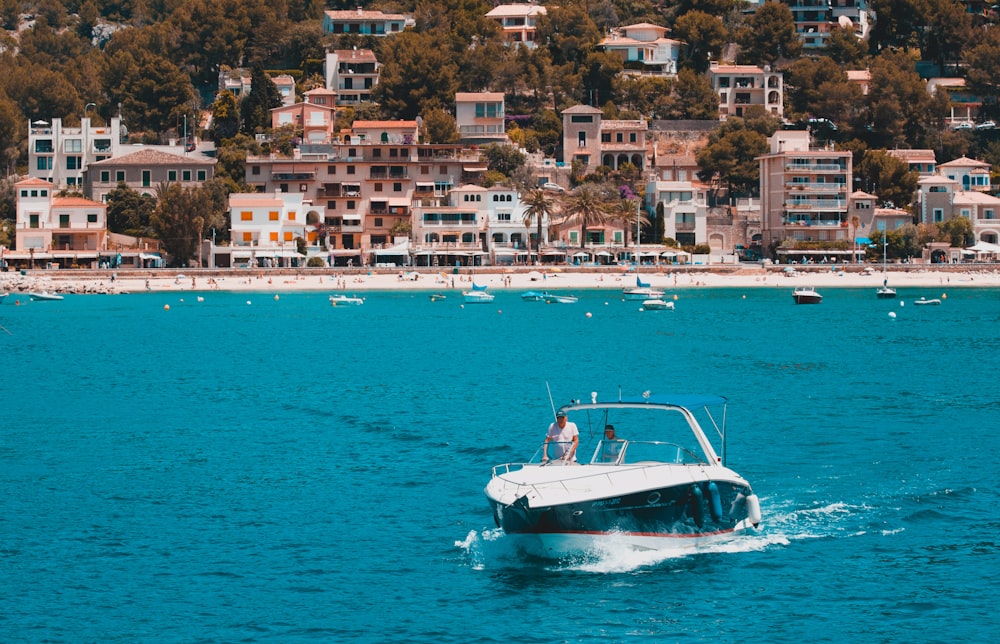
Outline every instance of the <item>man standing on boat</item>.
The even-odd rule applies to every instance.
[[[556,415],[556,420],[549,426],[543,449],[542,463],[549,461],[548,448],[550,442],[554,443],[555,459],[570,462],[575,461],[575,455],[579,440],[578,428],[575,423],[568,421],[564,411],[558,411]]]

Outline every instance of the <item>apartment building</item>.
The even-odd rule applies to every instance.
[[[500,92],[481,92],[467,93],[461,92],[455,94],[455,111],[456,123],[463,143],[470,144],[504,143],[508,141],[505,128],[504,94]]]
[[[52,118],[51,123],[39,119],[29,124],[28,139],[29,162],[28,176],[43,179],[57,187],[81,187],[84,182],[84,171],[89,164],[121,155],[127,147],[121,140],[121,117],[113,117],[108,124],[97,125],[88,117],[83,117],[79,127],[65,127],[61,118]]]
[[[729,116],[742,117],[749,106],[760,106],[768,113],[781,117],[783,113],[783,75],[779,72],[773,71],[768,67],[762,68],[750,65],[726,65],[713,61],[707,73],[712,87],[720,97],[719,118],[724,121]]]
[[[232,193],[229,198],[229,207],[231,226],[231,246],[223,249],[216,248],[211,266],[236,266],[240,265],[266,267],[295,266],[304,264],[306,258],[297,251],[298,239],[304,240],[316,250],[318,233],[317,224],[325,218],[324,208],[313,204],[303,198],[301,193]]]
[[[563,160],[568,163],[578,162],[584,166],[587,173],[592,172],[602,165],[617,170],[627,163],[642,171],[647,167],[646,137],[649,125],[643,120],[604,120],[602,110],[584,105],[577,105],[563,111]]]
[[[930,224],[941,223],[956,217],[964,217],[970,220],[976,240],[994,242],[1000,238],[1000,199],[989,193],[989,164],[964,157],[939,165],[937,175],[921,178],[918,182],[916,204],[917,219],[919,223]]]
[[[848,198],[852,191],[852,154],[848,151],[812,148],[808,131],[777,131],[769,140],[770,152],[759,157],[761,193],[762,231],[764,244],[794,246],[796,242],[850,242],[851,231],[848,227]],[[822,253],[826,256],[852,253],[831,248]],[[788,249],[778,249],[779,255]]]
[[[327,51],[324,63],[324,76],[327,90],[334,92],[336,106],[354,106],[364,102],[371,102],[373,91],[378,82],[380,65],[373,51],[369,49],[356,49]]]
[[[364,10],[359,7],[355,10],[337,10],[325,11],[322,25],[324,33],[337,35],[350,34],[384,37],[396,33],[402,32],[405,27],[415,24],[413,17],[405,14],[384,13],[378,10]]]
[[[689,181],[660,181],[649,181],[646,187],[645,204],[648,212],[657,214],[662,210],[664,227],[663,237],[674,239],[683,245],[691,245],[708,243],[708,227],[707,223],[708,211],[707,187],[702,184]]]
[[[264,193],[300,193],[303,200],[324,208],[323,223],[327,231],[327,243],[334,257],[351,257],[356,266],[363,258],[362,253],[391,244],[401,226],[411,223],[411,209],[414,205],[429,206],[463,184],[478,181],[487,167],[477,151],[465,149],[460,145],[417,144],[418,129],[415,121],[356,121],[351,131],[342,133],[328,145],[302,146],[293,157],[249,156],[246,162],[246,182]]]
[[[605,51],[620,56],[625,66],[625,73],[664,76],[674,76],[677,72],[677,68],[683,44],[679,41],[666,37],[667,28],[648,23],[639,23],[610,30],[610,34],[601,40],[597,46]]]
[[[271,124],[273,128],[293,126],[297,133],[301,132],[301,140],[308,144],[320,144],[329,142],[333,133],[336,119],[335,94],[326,88],[316,88],[305,93],[305,101],[287,106],[278,107],[271,110]]]
[[[546,14],[546,7],[535,4],[516,3],[499,5],[487,13],[487,17],[499,23],[502,29],[504,39],[508,44],[533,48],[537,46],[536,30],[538,17]]]
[[[100,252],[106,249],[107,239],[106,206],[101,203],[78,197],[59,197],[53,184],[43,179],[31,178],[15,183],[16,206],[15,233],[15,252],[6,252],[6,258],[21,265],[34,266],[39,262],[66,267],[84,264],[88,266],[97,262]]]
[[[152,148],[139,147],[136,151],[93,163],[84,171],[84,193],[97,202],[106,202],[107,194],[123,183],[140,194],[156,197],[156,186],[165,183],[177,183],[186,188],[198,187],[214,177],[216,160],[197,153],[172,153]]]

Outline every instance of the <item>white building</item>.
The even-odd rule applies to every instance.
[[[304,199],[301,193],[286,193],[278,192],[269,194],[249,193],[232,193],[229,198],[229,208],[231,220],[232,265],[247,264],[257,266],[287,266],[305,259],[297,250],[298,239],[305,239],[307,246],[317,247],[316,226],[307,224],[307,220],[323,221],[325,216],[324,206],[315,206]]]
[[[53,118],[51,124],[40,119],[29,125],[28,147],[29,155],[29,176],[45,180],[57,187],[77,187],[83,185],[84,169],[91,163],[108,159],[123,153],[127,147],[121,142],[121,119],[115,116],[108,125],[94,125],[89,117],[83,117],[79,127],[63,127],[61,118]]]
[[[779,117],[783,116],[783,78],[781,73],[773,71],[768,67],[762,68],[750,65],[724,65],[713,61],[707,73],[712,87],[720,97],[719,120],[725,120],[730,116],[742,117],[749,106],[755,105],[763,107],[766,112]]]
[[[647,184],[646,193],[646,207],[649,212],[655,213],[662,207],[664,226],[663,237],[674,239],[683,245],[694,245],[708,242],[707,216],[708,212],[707,187],[690,181],[652,181]]]
[[[106,205],[79,197],[56,197],[53,185],[44,179],[31,178],[15,183],[16,199],[15,243],[16,255],[23,259],[26,255],[33,262],[41,261],[65,266],[78,265],[82,262],[96,262],[100,251],[105,250],[107,236]],[[9,258],[15,253],[8,253]]]
[[[683,44],[679,41],[666,37],[667,28],[648,23],[639,23],[615,29],[597,45],[605,51],[620,56],[626,65],[626,72],[664,76],[676,75],[678,62]]]

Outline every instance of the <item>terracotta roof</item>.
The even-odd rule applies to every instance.
[[[54,208],[59,207],[89,207],[106,208],[106,204],[80,197],[54,197],[52,200],[52,205]]]
[[[957,159],[940,164],[938,167],[942,169],[957,167],[974,167],[987,168],[991,167],[989,163],[983,162],[963,156]]]
[[[408,16],[401,14],[388,14],[381,11],[361,10],[327,10],[324,14],[332,20],[336,20],[347,21],[359,19],[372,20],[406,20]]]
[[[347,50],[334,50],[334,54],[338,57],[338,62],[358,61],[359,62],[377,62],[377,59],[374,53],[371,49],[349,49]]]
[[[29,178],[15,183],[15,186],[38,186],[53,187],[53,184],[45,180],[35,177],[31,177]]]
[[[216,161],[196,156],[183,156],[152,149],[143,149],[124,155],[93,163],[94,166],[107,165],[115,166],[120,165],[153,166],[198,165],[214,165]]]

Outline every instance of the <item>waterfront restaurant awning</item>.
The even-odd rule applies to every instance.
[[[377,256],[409,256],[409,242],[408,240],[389,248],[385,248],[374,250],[373,253]]]
[[[870,238],[866,237],[859,237],[855,238],[855,243],[859,245],[870,245],[872,242]]]
[[[494,249],[494,254],[499,257],[509,257],[521,255],[529,255],[530,251],[526,249],[521,250],[506,248]]]
[[[359,249],[335,249],[328,251],[329,255],[334,256],[341,256],[360,255],[362,251]]]
[[[553,256],[566,255],[567,251],[563,249],[547,249],[540,253],[544,256]]]

